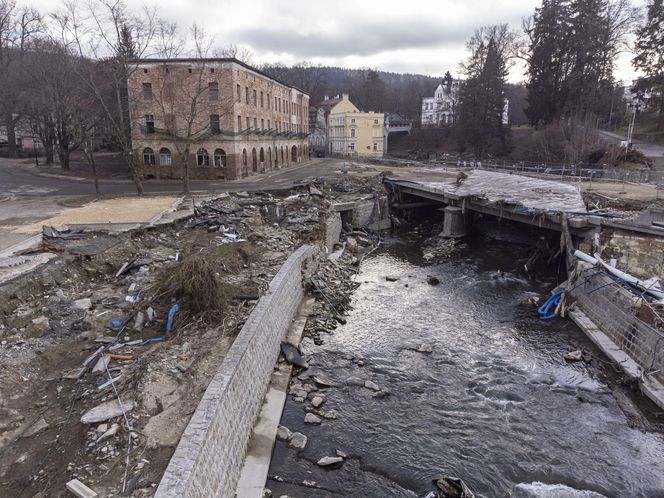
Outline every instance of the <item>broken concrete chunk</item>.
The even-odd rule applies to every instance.
[[[582,351],[580,350],[576,350],[567,353],[564,355],[564,359],[568,361],[573,362],[581,361],[583,357]]]
[[[49,425],[42,416],[31,425],[28,428],[21,436],[23,438],[31,437],[32,436],[47,429]]]
[[[88,310],[92,308],[92,304],[91,299],[87,298],[82,298],[84,299],[79,299],[75,301],[74,302],[74,308],[82,310]]]
[[[116,435],[120,428],[120,425],[116,423],[113,423],[111,427],[107,430],[97,439],[96,443],[98,444],[103,441]]]
[[[94,498],[98,496],[98,494],[77,479],[74,479],[66,483],[66,488],[73,494],[79,498]]]
[[[136,404],[130,400],[123,400],[122,404],[116,399],[110,401],[103,403],[88,411],[81,417],[81,423],[90,424],[105,421],[123,414],[123,406],[125,412],[131,411]]]
[[[343,462],[344,461],[342,457],[337,456],[333,457],[329,456],[325,456],[318,460],[317,464],[323,467],[335,465]]]
[[[320,425],[322,421],[321,420],[320,418],[312,413],[307,413],[304,418],[304,422],[308,424]]]
[[[93,369],[92,373],[96,375],[103,374],[105,373],[109,364],[111,360],[111,357],[107,355],[102,355],[98,360]]]
[[[307,443],[308,439],[304,434],[298,432],[294,432],[288,444],[288,446],[296,450],[300,451],[304,449]]]
[[[292,438],[293,434],[287,427],[280,425],[279,424],[277,431],[277,439],[278,439],[282,441],[288,441]]]
[[[50,322],[48,318],[44,316],[40,316],[32,320],[28,328],[27,332],[30,337],[40,337],[44,335],[50,328]]]
[[[380,391],[380,387],[377,384],[370,380],[366,380],[368,381],[365,381],[364,386],[366,388],[375,391]]]
[[[344,452],[338,449],[336,451],[337,456],[345,459],[346,458],[348,457],[347,453]]]
[[[325,402],[325,398],[320,396],[316,396],[312,399],[311,404],[316,408],[318,408]]]

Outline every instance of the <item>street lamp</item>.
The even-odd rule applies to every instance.
[[[640,108],[640,104],[636,103],[631,103],[627,106],[633,109],[633,114],[631,122],[628,128],[627,148],[632,149],[632,138],[635,124],[635,120],[637,112]]]

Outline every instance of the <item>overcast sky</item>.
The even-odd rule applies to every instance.
[[[317,63],[355,68],[366,67],[398,72],[410,72],[442,76],[447,70],[457,75],[459,63],[466,55],[465,42],[479,26],[507,22],[515,28],[520,28],[522,18],[531,15],[542,0],[342,0],[321,2],[314,0],[161,0],[158,5],[162,16],[186,26],[195,22],[203,25],[220,47],[234,44],[246,47],[254,53],[254,63],[275,62],[290,64],[305,60]],[[629,62],[631,57],[626,53],[617,64],[616,77],[630,81],[635,75]],[[47,12],[56,3],[52,0],[33,0],[31,4]],[[514,66],[509,79],[516,82],[524,79],[523,66]],[[631,0],[638,6],[645,4],[645,0]]]

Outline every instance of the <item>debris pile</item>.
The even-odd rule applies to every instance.
[[[266,193],[224,195],[196,207],[194,217],[169,225],[132,231],[118,235],[80,233],[63,227],[46,228],[45,239],[57,255],[50,265],[0,288],[0,410],[2,431],[0,442],[9,449],[0,455],[0,486],[10,495],[31,492],[62,493],[67,483],[75,480],[102,496],[122,493],[139,496],[152,494],[192,413],[238,331],[284,261],[301,244],[323,240],[328,202],[319,188],[301,187],[281,195]],[[342,311],[348,300],[330,292],[328,282],[316,284]],[[307,444],[298,435],[292,442],[294,448]]]

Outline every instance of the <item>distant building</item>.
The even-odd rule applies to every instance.
[[[422,114],[421,121],[422,127],[431,127],[450,126],[454,124],[456,109],[456,105],[458,101],[458,93],[460,85],[460,80],[453,80],[449,85],[444,82],[439,84],[434,93],[434,97],[426,97],[422,99]]]
[[[436,89],[433,97],[426,97],[422,99],[422,112],[421,123],[422,127],[432,127],[453,126],[455,121],[457,109],[459,90],[464,81],[454,79],[451,83],[441,82]],[[509,99],[505,98],[503,108],[502,121],[505,126],[509,124]]]
[[[347,94],[343,94],[334,105],[330,107],[330,112],[327,119],[328,125],[329,152],[335,155],[373,157],[382,157],[384,152],[385,114],[373,112],[361,112],[349,99]]]
[[[15,126],[15,142],[17,150],[37,150],[39,151],[43,149],[43,144],[42,144],[38,134],[33,130],[27,121],[20,118]],[[7,127],[4,125],[0,125],[0,150],[7,148],[9,144]]]
[[[321,107],[311,107],[309,114],[309,127],[310,131],[309,136],[309,144],[311,151],[319,153],[327,153],[328,149],[327,124],[325,114],[325,110]]]
[[[280,82],[260,71],[234,58],[139,60],[128,81],[134,155],[146,175],[179,178],[183,171],[182,160],[176,149],[187,140],[194,141],[188,159],[191,178],[239,178],[289,166],[308,157],[309,109],[309,95],[294,87]],[[193,99],[197,99],[197,105],[191,117]]]

